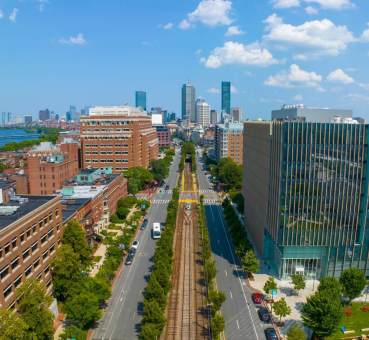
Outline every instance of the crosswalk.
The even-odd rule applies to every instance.
[[[214,193],[214,190],[208,189],[201,189],[200,188],[199,193]]]
[[[168,199],[154,199],[153,201],[152,199],[152,204],[156,204],[163,205],[167,204],[171,201]]]
[[[163,193],[172,194],[173,190],[162,190],[162,189],[158,192]]]
[[[218,199],[204,199],[203,203],[205,204],[203,205],[221,205],[221,201]]]

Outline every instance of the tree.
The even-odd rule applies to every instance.
[[[320,280],[320,283],[318,287],[318,291],[322,292],[323,290],[327,294],[332,294],[333,297],[340,298],[342,291],[342,287],[340,283],[336,278],[332,277],[325,277]]]
[[[101,277],[97,276],[93,277],[90,277],[85,280],[84,279],[85,285],[87,290],[94,293],[97,297],[99,301],[105,301],[109,299],[111,295],[111,287],[110,282]]]
[[[168,174],[169,170],[169,164],[163,159],[158,159],[156,160],[152,160],[150,164],[151,169],[154,179],[161,184]]]
[[[148,300],[153,300],[157,301],[162,308],[164,308],[166,303],[166,296],[163,289],[158,282],[155,276],[151,276],[147,286],[145,290],[145,298]]]
[[[83,329],[87,329],[93,326],[94,322],[100,318],[99,300],[97,296],[91,292],[86,291],[82,291],[78,294],[74,295],[67,300],[64,306],[64,309],[67,315],[67,319],[72,320],[75,325],[79,328]]]
[[[349,298],[350,302],[355,298],[359,296],[365,287],[366,283],[364,272],[357,268],[351,268],[343,271],[341,275],[339,280],[342,286],[343,290],[343,294]]]
[[[41,339],[51,339],[53,336],[53,322],[54,318],[53,314],[49,311],[49,307],[52,301],[52,299],[46,292],[45,288],[41,282],[34,278],[25,280],[23,284],[16,290],[17,310],[20,316],[28,326],[27,334],[32,338]]]
[[[219,311],[226,298],[225,294],[223,292],[214,290],[210,290],[208,296],[209,303],[213,304],[212,305],[212,313],[214,313],[214,314],[218,311]]]
[[[277,283],[276,283],[274,278],[270,276],[264,285],[263,290],[264,290],[266,294],[270,294],[272,290],[278,289],[277,288]]]
[[[243,255],[242,262],[243,270],[248,273],[251,278],[252,278],[252,273],[256,273],[259,269],[259,261],[256,256],[254,252],[252,250],[248,250],[244,256]]]
[[[86,239],[86,235],[84,230],[79,223],[73,220],[73,221],[68,222],[63,235],[62,240],[62,244],[71,246],[71,247],[76,254],[78,254],[80,261],[85,268],[89,267],[92,262],[92,253],[91,249],[88,244]]]
[[[150,323],[144,323],[141,329],[140,335],[140,339],[143,340],[148,340],[159,339],[161,331],[156,324]]]
[[[51,268],[53,285],[53,289],[54,295],[58,300],[63,301],[68,297],[72,295],[74,291],[78,290],[78,286],[79,286],[83,278],[82,273],[82,265],[79,259],[79,256],[75,253],[70,245],[62,245],[58,250],[54,259],[51,264]]]
[[[306,335],[303,329],[300,325],[296,324],[294,324],[288,329],[287,336],[287,340],[306,340]]]
[[[291,275],[292,282],[294,286],[294,290],[296,290],[298,295],[298,293],[299,291],[305,288],[306,285],[304,276],[300,274],[295,274]]]
[[[217,170],[217,175],[219,179],[224,185],[226,190],[240,190],[242,185],[242,166],[239,165],[230,158],[222,158],[219,163]]]
[[[162,330],[165,324],[165,318],[163,312],[163,311],[160,307],[157,301],[153,300],[149,300],[145,299],[144,302],[144,310],[142,322],[145,324],[146,323],[151,323],[155,325],[160,330]]]
[[[211,320],[211,327],[212,333],[215,339],[217,339],[218,338],[220,333],[223,332],[225,324],[223,316],[219,314],[216,314]]]
[[[81,329],[75,326],[69,326],[65,328],[64,333],[60,336],[62,340],[74,339],[79,340],[84,340],[86,339],[87,331]]]
[[[286,317],[286,316],[291,314],[291,308],[288,306],[284,297],[281,298],[281,299],[275,302],[274,301],[273,307],[274,313],[278,316],[280,317],[280,322],[282,319],[282,317]]]
[[[1,307],[0,312],[0,340],[21,340],[28,339],[27,330],[28,326],[20,316],[12,311]]]
[[[307,301],[304,305],[302,309],[301,314],[304,324],[312,330],[316,336],[323,338],[328,336],[332,334],[337,328],[342,318],[342,308],[340,300],[337,298],[332,298],[332,296],[324,291],[320,292],[318,291],[313,295],[307,298]]]

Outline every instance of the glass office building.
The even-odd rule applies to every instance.
[[[222,112],[229,114],[231,113],[231,83],[228,81],[222,81],[221,86],[221,104]]]
[[[196,92],[195,87],[189,83],[185,84],[183,84],[182,89],[182,120],[186,120],[192,122],[196,122],[196,102],[195,104]]]
[[[245,167],[255,167],[262,164],[267,178],[262,178],[255,169],[245,170],[245,207],[246,224],[250,234],[256,237],[260,229],[260,222],[264,225],[262,238],[258,239],[257,248],[264,261],[268,262],[279,277],[286,278],[295,273],[300,273],[308,277],[339,276],[343,270],[352,267],[360,268],[369,276],[369,260],[368,181],[369,177],[368,166],[369,151],[368,146],[368,125],[361,124],[314,123],[294,122],[265,122],[264,134],[247,136],[248,129],[254,129],[257,123],[245,125],[246,136]],[[257,154],[251,154],[251,160],[246,157],[253,138],[264,139],[264,154],[257,159]],[[267,201],[258,205],[258,200],[247,188],[247,182],[252,180],[261,185],[260,189]],[[257,220],[255,209],[261,209],[261,214],[265,214],[265,219]],[[255,208],[250,209],[246,206],[253,203],[249,200],[254,199]]]
[[[144,110],[145,112],[147,109],[146,96],[146,92],[144,91],[136,91],[135,94],[135,106]]]

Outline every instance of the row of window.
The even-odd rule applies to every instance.
[[[112,155],[114,154],[119,155],[123,154],[127,155],[128,153],[128,151],[114,151],[116,152],[108,151],[88,151],[83,154],[88,155]]]
[[[84,162],[89,163],[128,163],[128,160],[126,159],[107,160],[103,160],[101,159],[99,160],[87,160]]]
[[[112,147],[128,147],[128,144],[86,144],[83,146],[88,147],[105,147],[103,148]]]

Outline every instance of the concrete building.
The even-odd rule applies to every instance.
[[[182,89],[182,120],[185,121],[192,122],[196,122],[196,109],[195,102],[196,94],[195,87],[188,83],[187,84],[183,84]]]
[[[241,164],[243,163],[243,125],[239,123],[233,123],[229,122],[224,124],[217,124],[215,132],[215,152],[217,160],[219,160],[222,158],[229,158],[233,159],[236,163]]]
[[[96,169],[110,167],[117,173],[134,166],[141,166],[148,167],[150,161],[157,158],[159,149],[156,129],[152,127],[151,117],[139,109],[127,106],[115,106],[111,107],[95,107],[91,108],[88,116],[81,117],[81,127],[80,125],[83,165],[84,168],[91,168]]]
[[[32,115],[25,115],[24,118],[24,123],[25,125],[29,125],[33,123],[32,122],[33,118]]]
[[[218,116],[218,112],[215,110],[211,110],[210,113],[210,124],[213,125],[214,125],[218,124],[219,121]]]
[[[335,109],[325,108],[308,108],[301,104],[296,105],[283,105],[281,109],[272,111],[272,120],[287,120],[291,121],[293,120],[307,122],[333,122],[335,118],[352,118],[352,110]]]
[[[15,306],[15,289],[26,279],[32,277],[36,278],[44,282],[45,286],[49,288],[51,285],[50,264],[55,255],[58,246],[63,232],[62,225],[62,218],[60,198],[55,196],[11,196],[6,204],[0,204],[0,307],[6,308]]]
[[[62,196],[63,214],[63,224],[72,218],[77,220],[86,230],[87,236],[90,240],[95,234],[99,234],[103,229],[107,228],[110,222],[110,216],[116,212],[117,204],[119,199],[127,196],[128,192],[127,180],[120,174],[112,174],[112,168],[106,168],[102,169],[84,169],[79,174],[69,181],[67,185],[62,188],[61,192]]]
[[[171,133],[169,128],[165,126],[156,126],[156,128],[158,139],[159,147],[169,147],[171,144]]]
[[[369,126],[361,124],[323,123],[310,123],[291,121],[283,122],[246,122],[244,132],[244,173],[243,194],[245,198],[245,224],[260,256],[280,278],[287,278],[296,273],[302,274],[309,278],[319,278],[323,276],[339,276],[344,269],[352,267],[361,268],[367,277],[369,273],[368,167],[369,151],[367,147],[369,139]]]
[[[210,125],[210,105],[203,99],[198,98],[196,102],[196,122],[205,128],[206,127]]]
[[[243,112],[241,108],[239,107],[232,107],[231,110],[231,120],[234,122],[242,123],[243,119]]]
[[[70,142],[54,145],[48,142],[43,142],[39,145],[33,148],[26,156],[26,163],[27,165],[26,172],[28,183],[29,194],[34,195],[50,195],[54,193],[63,186],[65,181],[77,174],[79,169],[78,155],[79,143],[72,141]]]
[[[41,121],[45,121],[50,119],[50,113],[49,109],[44,109],[46,110],[40,110],[39,113],[39,120]]]
[[[148,110],[147,109],[147,96],[145,91],[136,91],[135,94],[135,105],[137,108],[141,108],[144,111]]]
[[[223,113],[230,114],[231,112],[231,82],[227,81],[222,81],[221,86],[221,108]]]

